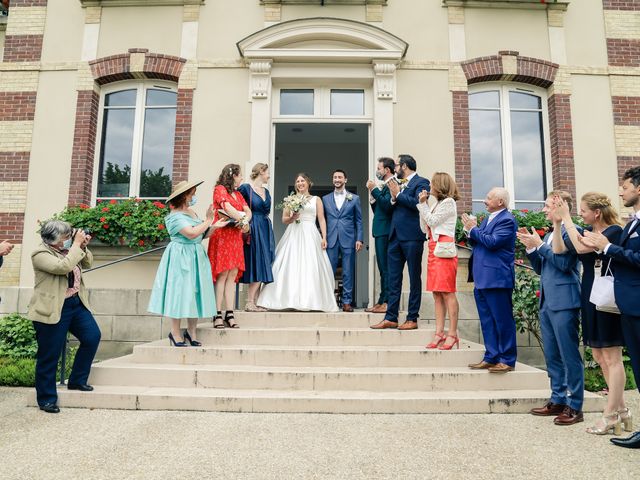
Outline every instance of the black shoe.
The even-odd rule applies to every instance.
[[[168,337],[170,341],[170,345],[172,345],[176,347],[186,347],[187,345],[185,341],[179,342],[176,341],[173,336],[172,333],[169,333]]]
[[[225,312],[224,323],[225,327],[228,328],[239,328],[239,326],[235,321],[234,313],[233,310],[228,310]]]
[[[67,390],[77,390],[85,392],[93,391],[94,389],[93,387],[87,384],[73,384],[69,383],[67,386]]]
[[[188,331],[189,330],[185,330],[183,334],[183,338],[192,346],[198,347],[203,345],[202,344],[202,343],[198,341],[192,339]]]
[[[613,438],[609,440],[613,443],[618,446],[628,448],[633,448],[635,449],[640,448],[640,431],[637,431],[629,437],[625,438]]]
[[[47,413],[59,413],[60,411],[59,407],[54,403],[49,403],[39,407],[40,409],[41,410]]]

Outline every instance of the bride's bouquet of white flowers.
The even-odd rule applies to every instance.
[[[276,209],[287,209],[291,212],[295,214],[300,212],[308,202],[308,197],[299,195],[293,192],[286,197],[284,197],[282,202],[276,205]],[[300,223],[300,219],[296,219],[296,223]]]

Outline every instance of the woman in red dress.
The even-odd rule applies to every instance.
[[[213,196],[213,203],[216,222],[222,214],[236,221],[233,224],[215,231],[211,237],[208,247],[208,255],[210,260],[215,290],[218,315],[214,319],[214,328],[239,328],[235,321],[233,309],[235,293],[235,286],[241,277],[245,268],[242,232],[249,232],[249,222],[251,218],[251,211],[237,188],[243,181],[240,165],[234,164],[228,164],[223,169],[216,184]],[[226,306],[224,321],[220,314],[224,299]]]

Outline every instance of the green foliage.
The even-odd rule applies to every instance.
[[[144,197],[155,197],[160,198],[169,196],[172,188],[171,176],[167,174],[164,174],[164,167],[160,167],[158,171],[154,172],[147,169],[143,170],[141,174],[140,195]]]
[[[16,313],[14,313],[0,319],[0,357],[6,357],[12,359],[34,358],[37,351],[37,345],[35,337],[35,332],[31,321]]]
[[[169,213],[166,205],[161,202],[130,198],[122,200],[111,200],[107,202],[99,202],[94,208],[84,204],[77,206],[69,207],[53,217],[69,222],[73,227],[90,231],[93,236],[104,243],[112,246],[123,245],[142,251],[150,248],[157,243],[166,240],[168,236],[164,222],[164,217]]]
[[[131,169],[129,165],[126,165],[121,169],[119,165],[115,165],[111,162],[107,162],[107,167],[103,174],[103,178],[102,183],[110,185],[117,184],[124,184],[128,185],[130,181]]]
[[[31,387],[35,385],[35,366],[36,360],[33,358],[27,358],[13,359],[6,357],[0,357],[0,385],[5,386],[18,386]]]
[[[519,267],[516,271],[515,284],[512,297],[514,315],[516,322],[516,328],[521,333],[528,332],[534,336],[542,349],[543,347],[539,318],[539,306],[540,284],[539,278],[533,271]]]

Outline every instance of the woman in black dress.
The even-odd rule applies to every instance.
[[[631,415],[625,405],[623,395],[626,378],[622,357],[622,347],[624,343],[621,325],[620,315],[596,310],[595,305],[589,301],[595,275],[596,268],[600,268],[600,276],[613,275],[606,258],[580,242],[581,235],[574,225],[567,203],[558,198],[556,202],[555,215],[563,220],[566,231],[582,262],[583,270],[581,295],[582,299],[582,332],[584,345],[591,347],[594,358],[601,368],[608,386],[608,399],[602,418],[597,421],[595,425],[586,429],[589,434],[605,434],[611,432],[619,432],[622,425],[631,430]],[[620,219],[609,198],[604,194],[596,192],[588,192],[581,199],[579,214],[584,222],[594,231],[601,232],[614,244],[618,244],[622,230]],[[565,247],[563,241],[554,242],[554,253],[563,253]]]

